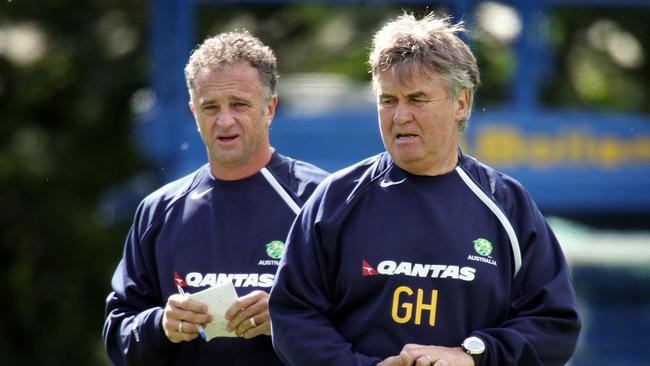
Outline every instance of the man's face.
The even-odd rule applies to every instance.
[[[457,163],[456,147],[460,139],[459,126],[468,111],[468,92],[462,92],[456,100],[450,101],[446,81],[437,73],[425,73],[418,70],[413,71],[409,80],[398,81],[390,69],[379,74],[376,82],[377,104],[380,130],[384,145],[398,166],[414,174],[423,175],[439,175],[451,171]]]
[[[200,73],[195,80],[195,87],[191,94],[190,108],[195,118],[202,139],[207,148],[210,162],[214,170],[232,172],[245,171],[252,167],[258,169],[267,162],[270,150],[268,132],[277,104],[277,96],[273,96],[269,102],[265,99],[258,71],[245,61],[218,71],[205,71]]]

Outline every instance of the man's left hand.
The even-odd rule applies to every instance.
[[[406,344],[403,348],[399,355],[390,357],[379,363],[378,366],[474,366],[473,359],[460,347],[451,347],[431,346],[412,344]]]
[[[237,299],[228,309],[225,315],[225,319],[229,321],[226,327],[227,331],[235,331],[238,336],[242,336],[247,339],[255,337],[262,334],[271,335],[270,317],[268,309],[268,293],[263,291],[254,291]]]

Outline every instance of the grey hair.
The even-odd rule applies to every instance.
[[[386,23],[374,36],[368,62],[370,66],[373,80],[373,85],[376,89],[378,74],[391,69],[398,81],[402,82],[411,78],[411,74],[416,70],[424,71],[426,75],[430,76],[435,72],[439,73],[447,83],[450,100],[455,100],[463,90],[469,90],[469,105],[468,112],[460,127],[461,132],[465,129],[471,113],[475,91],[480,83],[480,76],[476,59],[469,47],[456,34],[466,31],[462,23],[451,24],[448,17],[439,17],[433,12],[418,20],[411,14],[406,13]]]
[[[271,48],[262,43],[262,41],[245,30],[232,32],[222,33],[206,39],[191,53],[189,60],[184,70],[187,87],[190,92],[196,87],[195,80],[198,74],[203,71],[218,71],[242,61],[248,62],[253,67],[258,70],[264,93],[267,100],[276,94],[276,85],[279,77],[278,73],[276,56]]]

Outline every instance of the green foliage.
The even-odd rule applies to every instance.
[[[596,7],[591,8],[579,7],[560,7],[551,14],[551,31],[549,35],[549,44],[556,53],[554,69],[547,76],[542,93],[543,103],[550,106],[591,108],[613,111],[650,114],[650,35],[647,31],[647,24],[650,17],[650,7],[615,7],[603,9]]]
[[[125,182],[145,167],[130,138],[133,117],[128,107],[131,94],[146,83],[144,26],[147,6],[137,2],[101,1],[70,4],[66,2],[47,0],[35,4],[21,1],[5,2],[0,9],[0,27],[5,31],[20,29],[38,33],[44,42],[32,51],[43,55],[27,61],[19,61],[5,49],[0,58],[0,225],[0,282],[6,298],[0,320],[0,363],[10,365],[41,365],[107,364],[101,341],[104,300],[110,289],[109,279],[120,255],[132,212],[116,220],[108,220],[100,214],[101,198],[110,188]],[[114,27],[101,25],[113,21]]]
[[[299,4],[241,6],[233,5],[215,6],[213,2],[205,4],[198,12],[198,38],[234,29],[246,29],[258,36],[273,48],[277,55],[281,74],[305,72],[324,72],[342,74],[354,80],[369,81],[367,58],[373,35],[385,21],[402,14],[405,7],[397,2],[393,5],[365,5]],[[429,6],[410,6],[408,11],[418,14],[425,14],[437,8]]]

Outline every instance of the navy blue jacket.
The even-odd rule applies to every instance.
[[[168,297],[177,292],[176,284],[182,285],[187,293],[193,293],[231,279],[240,297],[255,290],[270,291],[285,238],[299,208],[325,176],[325,172],[311,165],[284,157],[274,152],[271,160],[263,170],[248,178],[235,181],[220,181],[212,176],[207,164],[195,172],[163,187],[145,198],[137,210],[134,223],[127,237],[123,256],[112,278],[113,292],[108,295],[103,335],[108,354],[116,365],[282,365],[273,352],[270,337],[264,335],[248,340],[241,338],[216,338],[207,343],[199,338],[190,342],[172,343],[164,335],[161,323],[164,307]]]
[[[564,365],[574,352],[580,327],[575,296],[566,262],[558,242],[539,210],[518,182],[461,153],[455,170],[440,176],[417,176],[400,169],[386,152],[333,174],[322,183],[304,207],[291,229],[270,298],[273,340],[276,352],[287,365],[326,366],[373,365],[387,357],[397,355],[406,343],[458,347],[467,336],[476,335],[485,341],[487,350],[481,366],[544,365]]]

